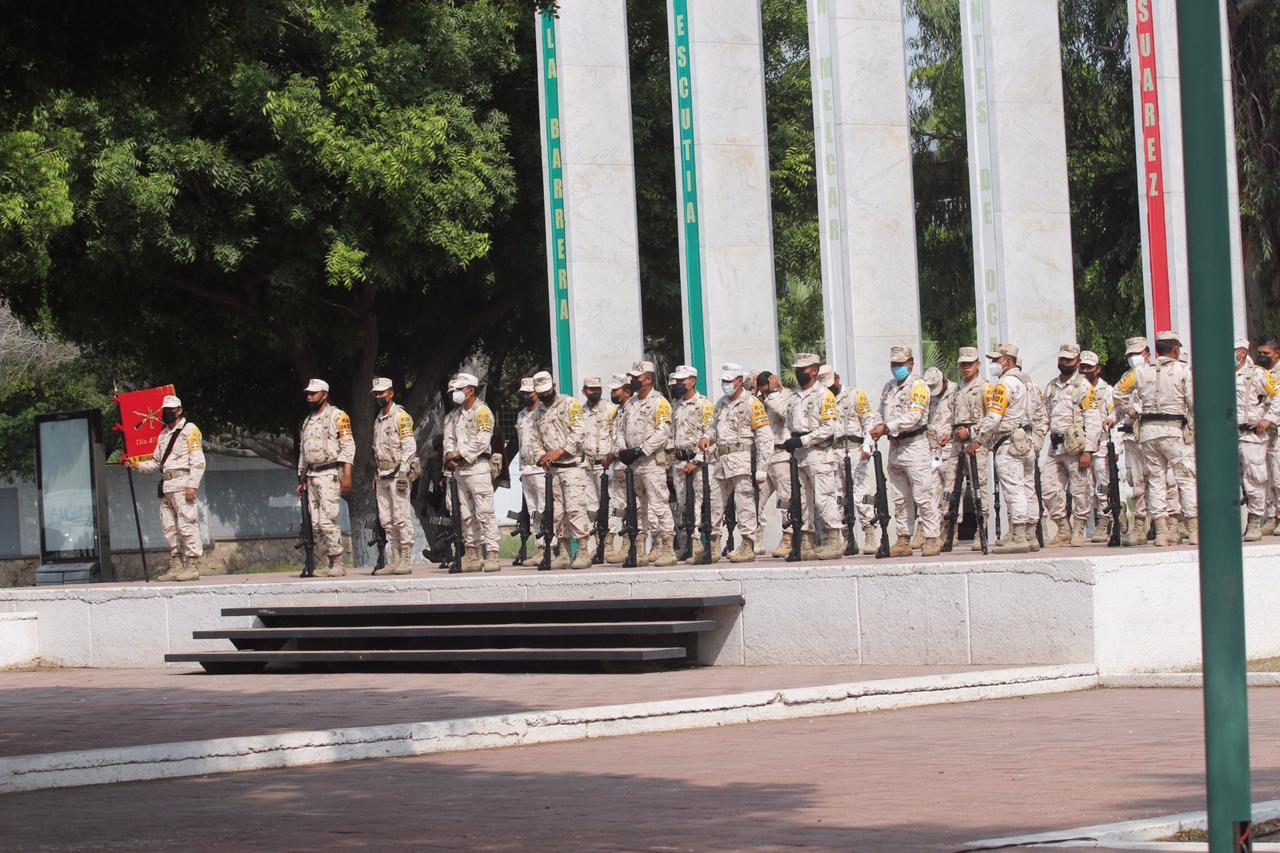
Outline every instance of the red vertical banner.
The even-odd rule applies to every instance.
[[[1155,36],[1151,7],[1156,0],[1135,0],[1136,42],[1134,60],[1137,64],[1142,134],[1141,154],[1145,179],[1141,188],[1146,198],[1151,295],[1154,329],[1159,330],[1171,328],[1171,305],[1165,213],[1163,197],[1164,188],[1155,48]]]
[[[162,419],[162,403],[165,396],[174,394],[174,385],[166,385],[154,388],[120,394],[114,397],[119,409],[121,423],[114,428],[122,434],[125,448],[124,455],[130,459],[150,458],[154,452],[158,436],[164,427]]]

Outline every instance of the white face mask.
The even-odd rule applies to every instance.
[[[1136,354],[1128,357],[1128,363],[1131,368],[1135,368],[1144,363],[1145,360],[1141,354]]]
[[[735,384],[731,381],[722,381],[721,385],[723,393],[727,395],[732,395],[735,391]]]
[[[998,362],[988,362],[988,374],[991,380],[998,380],[1004,373],[1004,366]]]
[[[452,394],[452,401],[459,406],[465,402],[465,393],[460,390],[455,390]]]

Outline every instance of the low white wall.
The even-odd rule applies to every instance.
[[[1049,557],[921,564],[893,561],[840,565],[736,567],[569,574],[329,580],[283,583],[244,583],[0,590],[0,612],[27,611],[39,613],[39,657],[50,662],[83,667],[159,667],[165,653],[231,649],[228,641],[194,641],[192,630],[251,626],[251,617],[222,618],[221,608],[326,603],[405,603],[742,594],[747,604],[715,612],[720,629],[700,639],[699,659],[716,665],[823,664],[903,665],[922,664],[1041,664],[1096,663],[1099,673],[1111,675],[1194,666],[1199,660],[1198,577],[1194,551],[1140,552],[1081,558],[1062,550]],[[1280,655],[1280,545],[1247,547],[1245,564],[1249,654],[1253,657]]]
[[[0,667],[20,666],[34,662],[39,657],[39,648],[37,626],[38,618],[36,612],[25,611],[21,612],[0,612]]]

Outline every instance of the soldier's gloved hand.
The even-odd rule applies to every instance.
[[[196,489],[192,488],[186,488],[185,491],[185,499],[187,503],[194,503],[196,499]]]
[[[802,437],[798,436],[792,436],[783,443],[783,448],[788,451],[792,452],[803,447]]]
[[[639,448],[628,448],[621,451],[618,455],[619,461],[628,466],[634,463],[642,454]]]

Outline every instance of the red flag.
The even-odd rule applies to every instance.
[[[174,394],[174,385],[166,385],[159,387],[120,394],[114,398],[119,410],[121,423],[114,428],[123,435],[126,458],[133,460],[153,457],[158,436],[164,427],[162,419],[162,403],[165,396]]]

